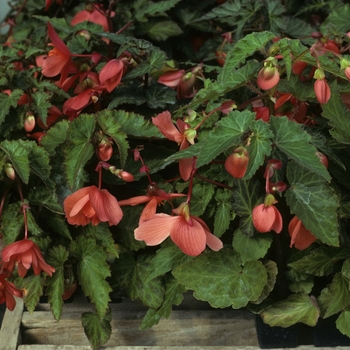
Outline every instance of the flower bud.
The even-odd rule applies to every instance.
[[[4,170],[8,178],[12,179],[10,180],[15,180],[16,175],[15,172],[15,171],[11,163],[5,163],[4,168]]]
[[[101,140],[99,144],[98,145],[98,156],[100,160],[104,161],[108,161],[111,157],[113,153],[113,148],[110,142],[106,140]]]
[[[330,88],[328,84],[325,79],[318,79],[314,84],[314,90],[317,100],[322,104],[326,104],[329,100],[331,96],[331,93]]]
[[[28,112],[26,116],[26,118],[24,122],[24,128],[26,132],[32,132],[35,127],[36,123],[34,115],[30,112]]]
[[[133,182],[134,180],[134,176],[132,174],[121,169],[116,169],[116,167],[114,166],[110,166],[112,167],[109,167],[110,172],[115,175],[127,182]]]
[[[189,128],[184,131],[184,135],[188,142],[193,145],[194,143],[194,138],[196,137],[197,133],[195,129],[193,129]]]
[[[322,153],[318,151],[317,150],[316,154],[320,160],[321,163],[327,168],[328,168],[328,158]]]
[[[269,61],[264,63],[264,66],[260,71],[257,78],[257,83],[260,88],[264,90],[269,90],[275,87],[278,83],[280,79],[280,75],[277,67],[275,67],[271,61]]]
[[[248,166],[249,158],[247,150],[242,145],[234,150],[232,154],[228,156],[225,162],[225,168],[227,172],[231,174],[234,178],[240,178],[244,177],[245,174]]]

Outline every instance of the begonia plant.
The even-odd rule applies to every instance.
[[[111,333],[109,303],[116,296],[140,301],[149,308],[141,325],[142,329],[151,327],[170,314],[173,305],[181,304],[184,292],[191,291],[196,299],[207,301],[214,308],[245,308],[260,315],[269,326],[288,327],[299,322],[315,327],[319,318],[337,315],[336,327],[350,338],[350,242],[349,229],[350,207],[350,23],[350,5],[339,0],[325,2],[268,0],[229,1],[135,0],[74,1],[62,0],[13,0],[0,37],[0,208],[1,222],[0,299],[12,311],[15,306],[15,297],[23,297],[28,310],[33,313],[42,296],[47,296],[55,319],[60,320],[63,302],[77,289],[94,305],[95,311],[82,314],[82,325],[94,349],[108,341]]]

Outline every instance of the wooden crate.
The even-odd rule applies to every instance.
[[[178,309],[173,311],[169,319],[162,319],[159,324],[148,330],[139,330],[146,308],[134,302],[124,302],[117,304],[111,304],[112,314],[112,334],[110,340],[100,349],[109,350],[197,350],[203,349],[212,350],[234,349],[239,350],[255,350],[259,349],[255,326],[254,316],[245,311],[229,309],[221,310],[207,309],[207,304],[198,302],[193,304],[185,303],[186,310]],[[23,312],[23,301],[17,298],[17,305],[14,311],[6,311],[2,327],[0,331],[0,350],[91,350],[89,343],[84,333],[81,323],[81,312],[92,311],[92,307],[83,297],[70,304],[64,304],[62,316],[60,322],[55,321],[47,304],[39,304],[36,311],[31,315],[26,311]],[[297,350],[304,350],[314,348],[313,346],[299,346]],[[321,350],[326,348],[316,348]]]

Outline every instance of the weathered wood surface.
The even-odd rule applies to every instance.
[[[101,350],[259,350],[260,348],[256,346],[236,346],[232,347],[214,346],[189,346],[185,348],[180,346],[118,346],[114,347],[101,347]],[[65,345],[61,346],[51,345],[21,345],[17,350],[91,350],[90,346],[79,346]],[[292,349],[299,350],[310,350],[314,349],[321,350],[347,350],[347,348],[341,347],[319,347],[315,348],[312,346],[301,346]],[[290,349],[292,348],[279,348],[273,350],[283,350]]]
[[[3,321],[1,326],[0,335],[0,350],[14,350],[17,348],[17,344],[21,342],[20,335],[21,337],[20,329],[23,310],[23,299],[15,297],[16,301],[16,306],[14,310],[10,312],[10,311],[6,310]]]

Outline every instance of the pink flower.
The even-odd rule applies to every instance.
[[[14,296],[21,297],[23,296],[21,291],[17,289],[13,283],[8,281],[5,278],[9,276],[3,272],[4,273],[0,273],[0,304],[6,303],[6,307],[11,311],[15,308],[16,302],[14,298]]]
[[[228,156],[225,162],[225,168],[227,172],[231,174],[234,178],[240,178],[244,177],[245,174],[247,169],[249,160],[249,156],[247,151],[245,147],[241,146],[234,150],[232,154]]]
[[[99,79],[102,85],[103,83],[105,87],[108,92],[112,92],[120,83],[123,74],[124,64],[120,61],[116,59],[112,59],[102,68],[99,74]]]
[[[161,75],[158,80],[159,83],[169,87],[173,88],[177,87],[180,83],[185,73],[185,70],[178,70],[176,71],[169,71]]]
[[[281,232],[283,225],[282,216],[278,210],[273,204],[277,203],[277,202],[272,194],[268,194],[265,199],[264,203],[257,206],[253,209],[252,216],[253,224],[257,231],[262,233],[269,232],[273,230],[277,233]]]
[[[12,272],[15,266],[17,265],[18,275],[23,278],[26,274],[28,269],[32,266],[35,275],[39,275],[42,270],[51,276],[55,269],[46,263],[38,246],[32,241],[28,239],[23,239],[23,240],[15,242],[5,247],[2,252],[2,259],[3,263],[2,268]]]
[[[317,99],[319,103],[324,104],[326,104],[329,100],[331,96],[331,91],[329,86],[325,79],[317,79],[314,84],[314,91]]]
[[[184,194],[172,193],[167,193],[162,190],[154,184],[148,186],[147,193],[146,195],[133,197],[129,199],[119,201],[120,206],[129,205],[134,206],[140,204],[147,203],[143,210],[139,220],[139,224],[152,218],[156,213],[157,206],[165,201],[171,200],[173,198],[185,196]]]
[[[108,222],[110,226],[113,225],[117,225],[123,217],[123,213],[118,203],[117,199],[104,189],[100,190],[95,186],[88,186],[80,189],[67,197],[64,201],[64,209],[68,224],[84,226],[90,223],[95,226],[102,222]]]
[[[294,245],[296,249],[301,250],[303,250],[309,247],[312,243],[316,241],[316,237],[308,230],[305,228],[301,220],[299,220],[297,216],[294,216],[290,222],[288,228],[289,233],[291,238],[290,247]]]
[[[178,216],[172,216],[165,214],[156,214],[150,219],[141,223],[138,228],[134,231],[136,240],[143,240],[147,245],[152,246],[158,245],[170,236],[173,242],[186,254],[190,256],[197,256],[202,253],[207,245],[213,250],[216,251],[220,250],[223,246],[221,240],[212,234],[204,221],[199,218],[189,214],[189,208],[187,203],[183,203],[179,208],[173,210]]]
[[[271,89],[277,85],[280,79],[279,71],[278,71],[277,67],[272,67],[266,66],[261,69],[258,75],[257,79],[257,83],[260,88],[264,90],[268,90]]]
[[[177,142],[180,146],[180,151],[189,148],[189,143],[193,144],[196,131],[192,129],[190,129],[190,125],[179,119],[176,121],[177,129],[172,121],[170,111],[165,111],[152,118],[153,124],[157,126],[160,132],[167,138],[172,141]],[[189,179],[193,166],[193,158],[185,158],[179,160],[179,168],[181,177],[185,182]]]

